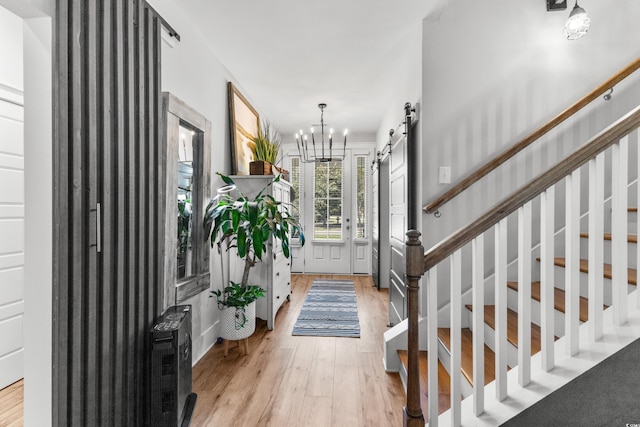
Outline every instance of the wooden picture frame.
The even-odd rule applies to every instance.
[[[232,82],[228,82],[228,95],[232,161],[233,175],[250,175],[249,163],[253,160],[253,155],[249,145],[250,140],[257,135],[259,127],[259,114],[233,84]]]

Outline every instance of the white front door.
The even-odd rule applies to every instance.
[[[375,148],[363,146],[347,150],[344,159],[325,163],[302,163],[297,155],[297,151],[289,151],[285,165],[289,168],[294,200],[291,205],[291,211],[298,216],[305,229],[306,245],[301,247],[292,239],[292,271],[302,273],[350,274],[371,274],[371,214],[372,210],[371,195],[371,161]]]
[[[351,170],[350,153],[347,153],[344,160],[335,160],[328,162],[305,164],[305,191],[303,215],[303,223],[305,227],[306,244],[304,248],[304,272],[311,273],[346,274],[351,273],[351,194],[350,187]]]

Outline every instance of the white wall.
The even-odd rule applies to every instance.
[[[22,28],[22,19],[18,16],[4,8],[0,8],[0,51],[2,66],[0,69],[0,85],[6,89],[13,89],[21,94],[24,88],[23,81],[23,63]]]
[[[640,54],[640,29],[636,22],[640,12],[640,4],[633,0],[622,0],[612,7],[604,2],[581,3],[593,19],[589,35],[577,41],[567,41],[561,32],[569,11],[547,13],[543,1],[512,2],[451,0],[440,17],[425,20],[423,27],[423,77],[422,142],[423,204],[447,189],[447,185],[437,183],[438,166],[451,166],[453,183],[547,121],[601,83]],[[519,155],[510,163],[440,209],[442,216],[439,220],[432,215],[423,215],[423,240],[427,248],[468,223],[500,200],[571,152],[638,102],[638,79],[636,75],[630,81],[616,88],[612,102],[597,100],[579,116],[584,119],[577,125],[565,125]],[[443,283],[441,295],[447,287]]]
[[[53,162],[52,137],[52,65],[52,19],[48,17],[24,19],[25,102],[25,218],[26,227],[25,244],[25,382],[24,421],[26,427],[51,425],[52,413],[52,298],[53,269],[52,260],[53,201],[52,166]]]
[[[186,18],[182,10],[186,7],[172,0],[153,0],[149,2],[181,36],[181,41],[172,45],[162,42],[162,91],[170,92],[192,107],[212,122],[212,191],[222,184],[215,172],[231,174],[231,162],[227,92],[227,82],[232,81],[251,103],[251,94],[242,90],[242,82],[236,82],[229,72],[211,52],[205,41]],[[214,299],[209,298],[208,290],[184,302],[193,306],[193,363],[200,359],[215,342],[219,334],[219,320],[220,314]],[[211,250],[211,289],[222,288],[220,257],[216,250]]]
[[[639,55],[640,31],[634,21],[640,10],[640,4],[632,0],[622,0],[615,8],[596,2],[584,6],[592,18],[592,28],[587,36],[577,41],[567,41],[562,34],[563,24],[569,12],[546,12],[543,2],[470,2],[452,0],[438,20],[425,20],[423,34],[423,174],[423,203],[445,190],[447,185],[437,183],[438,166],[451,166],[453,182],[457,182],[470,169],[478,166],[560,112]],[[443,216],[439,221],[428,215],[424,228],[429,243],[435,243],[491,205],[499,198],[514,190],[551,164],[559,157],[567,154],[606,124],[622,114],[628,105],[618,106],[622,89],[617,87],[610,104],[598,99],[594,107],[608,109],[583,129],[569,130],[558,140],[546,138],[502,172],[489,176],[473,193],[474,197],[451,202],[441,209]]]
[[[391,89],[388,97],[385,101],[387,109],[383,115],[376,133],[376,139],[377,151],[383,151],[390,140],[389,132],[392,128],[396,134],[404,132],[404,105],[408,102],[417,108],[416,118],[420,118],[420,113],[422,93],[422,25],[416,25],[415,27],[409,28],[405,37],[395,48],[385,64],[380,65],[393,68],[393,81],[384,82]],[[389,236],[380,235],[380,256],[379,282],[383,288],[388,288],[390,281],[390,254]],[[388,215],[388,208],[380,208],[381,213]],[[416,140],[420,142],[420,127],[417,126],[418,135]],[[418,192],[421,192],[420,178],[418,180]],[[389,218],[380,220],[389,223]],[[380,229],[389,230],[388,226]],[[388,196],[388,190],[383,193]],[[420,223],[421,217],[417,216]],[[386,201],[381,201],[382,205]]]
[[[382,150],[389,141],[389,130],[393,129],[400,132],[404,130],[403,126],[397,127],[404,121],[404,106],[407,101],[413,105],[421,102],[422,92],[422,65],[421,61],[422,53],[422,26],[417,24],[414,28],[409,28],[406,36],[395,48],[387,63],[380,65],[393,68],[394,81],[385,82],[391,89],[389,96],[385,101],[387,109],[382,118],[376,133],[377,149]]]

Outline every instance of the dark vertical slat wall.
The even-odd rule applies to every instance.
[[[83,90],[83,104],[87,106],[82,110],[87,116],[84,121],[88,122],[88,126],[82,126],[85,131],[83,140],[90,141],[101,141],[99,124],[102,111],[102,100],[101,83],[96,79],[90,79],[87,83],[87,90]],[[90,191],[88,204],[91,215],[89,221],[89,236],[95,236],[91,241],[93,249],[89,254],[89,277],[97,277],[99,271],[96,249],[97,242],[96,240],[98,211],[97,206],[98,200],[96,191]],[[100,6],[99,2],[90,2],[85,17],[88,23],[84,32],[84,39],[87,46],[95,52],[102,44],[100,37],[102,33],[99,29],[98,11]],[[98,360],[100,348],[99,342],[100,332],[97,323],[92,322],[89,337],[84,341],[88,344],[87,351],[87,360]],[[95,375],[85,375],[86,385],[86,399],[94,401],[100,398],[101,390],[101,378]],[[89,165],[88,172],[90,170],[88,188],[95,189],[98,184],[98,170],[97,157],[94,152],[88,152]],[[97,286],[92,286],[87,289],[88,294],[87,303],[87,313],[97,313],[101,306],[99,299],[99,290]],[[98,63],[84,54],[83,59],[83,75],[97,75]],[[86,413],[87,424],[96,424],[101,417],[100,410]]]
[[[126,60],[124,67],[126,76],[124,90],[127,95],[127,103],[126,108],[129,113],[125,117],[126,137],[125,141],[126,151],[125,174],[127,198],[124,202],[125,222],[125,246],[129,248],[126,263],[127,274],[125,280],[129,283],[135,282],[138,263],[137,258],[135,231],[135,226],[137,211],[136,207],[137,196],[135,183],[136,179],[136,166],[135,162],[136,156],[136,112],[137,98],[135,94],[137,88],[135,80],[137,73],[134,67],[136,63],[136,56],[137,25],[134,25],[134,18],[137,14],[137,4],[126,1],[125,6],[126,11],[125,24],[126,29],[125,36],[126,42],[125,46]],[[137,351],[136,345],[137,337],[135,328],[136,320],[136,287],[129,286],[125,288],[124,305],[124,321],[123,330],[125,334],[123,339],[129,344],[125,348],[124,359],[120,374],[124,377],[128,376],[131,367],[135,367]],[[122,398],[125,404],[123,419],[137,419],[137,405],[132,401],[136,391],[124,388]]]
[[[158,139],[160,122],[160,17],[141,0],[58,0],[54,39],[55,55],[54,221],[54,357],[53,424],[59,426],[144,426],[148,419],[148,362],[150,358],[149,329],[161,309],[162,272],[164,207],[162,203],[164,170],[159,164],[163,145]]]

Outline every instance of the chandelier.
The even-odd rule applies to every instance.
[[[326,102],[318,104],[321,112],[320,124],[314,124],[310,129],[310,137],[301,130],[295,134],[296,141],[301,162],[305,163],[328,162],[335,160],[343,160],[345,157],[347,137],[347,130],[345,129],[341,153],[334,155],[333,140],[333,129],[330,128],[328,134],[328,147],[325,143],[325,127],[329,125],[324,124],[324,110],[327,106]],[[316,129],[319,125],[318,142],[316,145]]]

